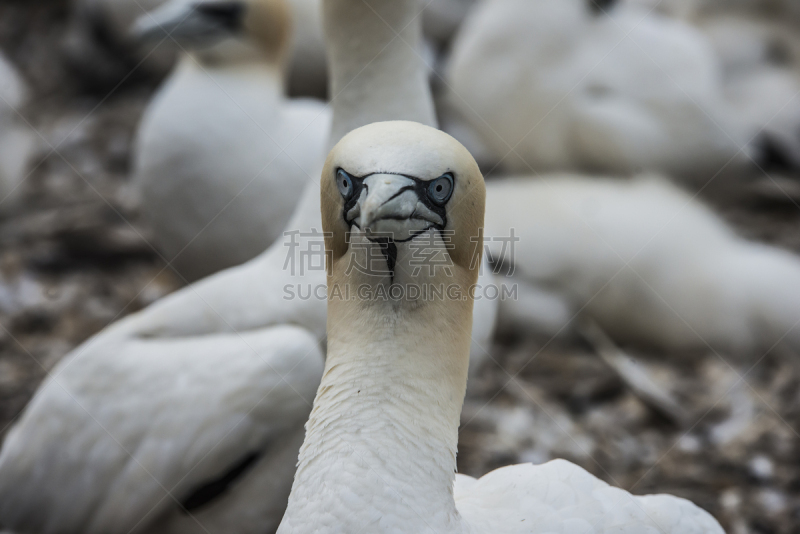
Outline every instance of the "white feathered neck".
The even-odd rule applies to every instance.
[[[379,532],[400,525],[406,531],[452,532],[459,524],[453,496],[459,419],[466,386],[471,322],[471,306],[444,306],[442,301],[420,303],[330,299],[328,314],[328,351],[325,370],[310,416],[282,532],[313,532],[333,521],[342,532],[355,532],[374,521]],[[349,286],[351,295],[365,283],[373,290],[390,282],[370,276],[344,275],[352,255],[359,251],[352,251],[335,263],[328,288]],[[398,273],[414,270],[400,253],[396,267]],[[452,283],[452,278],[432,278],[429,284]]]
[[[337,317],[330,309],[328,352],[325,370],[306,429],[306,439],[302,447],[292,495],[285,519],[287,526],[282,532],[313,532],[334,520],[342,532],[355,532],[377,520],[376,530],[385,531],[387,527],[403,525],[404,531],[425,531],[430,526],[436,532],[450,532],[458,520],[453,496],[459,417],[465,391],[469,343],[461,347],[463,365],[458,369],[450,365],[453,349],[448,336],[438,334],[449,327],[443,314],[424,314],[401,308],[392,312],[361,306],[353,306]]]
[[[391,120],[409,120],[436,127],[436,121],[432,98],[420,52],[422,48],[420,14],[422,7],[417,0],[324,0],[323,5],[323,18],[330,72],[330,91],[333,108],[333,123],[329,147],[333,146],[349,131],[370,123]]]

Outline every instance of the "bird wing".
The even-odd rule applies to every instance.
[[[319,268],[301,268],[302,254],[323,245],[319,209],[319,187],[307,187],[286,227],[288,231],[259,256],[241,265],[219,272],[160,299],[147,308],[125,318],[105,330],[110,335],[134,337],[183,337],[258,329],[277,324],[298,324],[321,337],[325,336],[326,314],[326,282],[324,264]]]
[[[623,490],[608,485],[578,466],[563,460],[555,460],[542,465],[522,464],[497,469],[478,479],[457,475],[454,491],[458,511],[475,532],[547,534],[618,534],[723,534],[723,530],[712,516],[689,501],[668,495],[634,496]]]
[[[197,490],[230,472],[252,455],[261,452],[272,440],[300,429],[308,416],[323,367],[323,358],[315,338],[297,327],[277,327],[243,334],[224,334],[186,338],[129,340],[106,335],[91,339],[59,363],[26,409],[18,424],[9,433],[0,454],[0,525],[22,531],[126,533],[136,527],[142,528],[185,499],[197,496]]]

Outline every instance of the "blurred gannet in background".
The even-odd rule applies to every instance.
[[[616,339],[668,351],[703,350],[711,348],[745,356],[769,349],[781,341],[800,349],[800,258],[786,250],[741,239],[712,211],[665,180],[643,176],[629,181],[567,175],[548,175],[538,179],[509,179],[487,183],[486,236],[508,235],[508,229],[513,227],[519,240],[513,250],[501,248],[501,243],[487,241],[494,261],[514,266],[513,280],[521,285],[519,301],[501,301],[500,322],[504,328],[540,329],[552,335],[578,315],[590,317]]]
[[[321,376],[323,357],[315,338],[298,327],[280,326],[242,333],[225,333],[169,340],[127,339],[123,342],[113,336],[98,336],[72,353],[41,386],[19,423],[8,432],[0,455],[0,525],[19,533],[196,533],[215,534],[268,532],[275,529],[284,509],[310,403]]]
[[[589,0],[485,0],[474,7],[457,34],[447,71],[448,103],[459,111],[506,171],[580,170],[628,175],[641,170],[659,170],[676,176],[709,177],[728,165],[746,164],[746,154],[739,150],[747,145],[748,132],[730,119],[722,89],[720,66],[706,38],[687,24],[624,5],[593,9]]]
[[[601,533],[724,534],[712,516],[687,500],[667,495],[636,496],[603,482],[581,468],[562,459],[538,466],[527,464],[502,467],[479,479],[457,474],[456,459],[461,410],[467,383],[473,300],[440,297],[382,302],[366,298],[336,299],[331,288],[329,303],[328,348],[325,370],[308,424],[287,509],[278,534],[310,534],[319,532],[466,533]],[[468,151],[451,137],[428,126],[402,121],[369,124],[348,134],[331,151],[322,174],[322,218],[328,256],[328,286],[355,295],[366,285],[374,295],[395,285],[452,285],[466,295],[478,279],[479,262],[471,261],[480,252],[485,194],[481,172]],[[440,269],[415,271],[414,243],[425,236],[440,236],[445,229],[453,236],[449,247],[440,237],[437,247],[452,259],[452,274]],[[363,273],[349,268],[369,256],[368,248],[387,258]],[[392,233],[396,262],[383,252],[387,245],[373,236]],[[383,273],[387,267],[395,273],[391,278]]]
[[[133,42],[128,31],[136,19],[170,0],[72,0],[72,18],[65,45],[67,57],[80,71],[83,77],[103,86],[112,86],[140,69],[156,75],[165,75],[175,58],[175,47],[168,42]],[[321,0],[289,0],[292,10],[293,28],[288,62],[287,83],[288,94],[292,96],[310,96],[323,99],[327,94],[327,62],[322,29]],[[441,47],[446,47],[474,0],[430,0],[425,3],[422,13],[424,32],[427,39]]]
[[[659,3],[649,0],[626,0],[643,4],[690,23],[702,32],[709,40],[721,62],[723,85],[726,96],[731,104],[730,114],[746,128],[759,133],[755,143],[761,154],[757,154],[757,163],[800,170],[800,34],[797,29],[800,22],[800,3],[794,1],[772,0],[747,0],[722,2],[714,0],[665,0]]]
[[[13,208],[21,191],[20,187],[28,167],[31,155],[35,147],[36,138],[32,129],[21,118],[20,113],[28,101],[29,89],[21,76],[5,56],[0,53],[0,212],[7,211]]]
[[[800,169],[800,36],[796,25],[782,21],[761,20],[732,14],[711,17],[700,23],[700,27],[709,38],[722,59],[726,95],[734,107],[737,118],[746,126],[760,132],[756,142],[761,152],[757,160],[760,164],[781,169]]]
[[[163,42],[155,41],[144,43],[132,39],[129,30],[136,20],[171,0],[72,0],[73,5],[72,22],[66,43],[67,55],[83,74],[106,81],[100,83],[115,85],[122,78],[131,74],[134,69],[143,68],[155,74],[165,74],[174,61],[176,49],[166,36]],[[291,95],[324,97],[326,93],[326,78],[324,48],[321,29],[320,0],[288,0],[292,13],[293,28],[288,61],[288,84]]]
[[[322,368],[318,346],[304,332],[281,325],[296,325],[308,331],[317,343],[323,343],[326,329],[325,271],[286,263],[322,244],[319,185],[309,182],[299,207],[286,227],[296,233],[273,244],[265,253],[244,265],[224,271],[174,293],[100,332],[60,360],[11,430],[0,452],[0,526],[21,533],[66,533],[193,532],[211,534],[270,532],[280,519],[292,479],[299,441],[309,408],[307,393],[319,384]],[[359,0],[326,0],[325,22],[330,46],[334,113],[331,139],[334,143],[349,130],[378,120],[407,119],[434,125],[435,119],[424,66],[415,51],[421,39],[417,0],[375,0],[369,6]],[[486,358],[497,302],[483,298],[476,306],[472,338],[472,369]],[[480,283],[491,283],[491,273],[486,269]],[[402,28],[400,40],[392,28]]]
[[[175,70],[147,108],[139,127],[134,154],[134,182],[140,192],[142,211],[152,230],[153,242],[181,276],[191,281],[255,257],[280,236],[306,183],[315,176],[322,162],[330,124],[330,112],[322,102],[302,99],[287,100],[284,96],[283,62],[292,22],[284,2],[260,0],[199,1],[173,0],[152,13],[139,18],[135,31],[144,38],[158,38],[168,33],[188,52],[183,54]]]

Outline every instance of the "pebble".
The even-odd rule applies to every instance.
[[[778,514],[784,512],[788,506],[786,495],[774,489],[763,489],[757,495],[757,499],[762,508],[767,512],[771,514]]]
[[[772,478],[774,474],[774,466],[772,460],[764,455],[760,454],[753,457],[748,463],[748,469],[751,475],[760,480],[768,480]]]

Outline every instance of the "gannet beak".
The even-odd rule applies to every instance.
[[[191,46],[209,46],[225,38],[230,37],[243,28],[245,5],[243,1],[211,1],[189,2],[185,0],[172,0],[153,11],[140,16],[131,27],[131,37],[139,41],[150,41],[164,39],[170,37],[181,43]]]
[[[418,182],[408,177],[392,174],[374,174],[364,179],[361,195],[355,205],[347,214],[347,218],[364,231],[369,236],[389,238],[399,242],[406,241],[432,227],[442,227],[444,223],[442,217],[427,207],[420,199]]]

